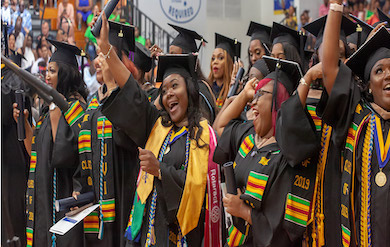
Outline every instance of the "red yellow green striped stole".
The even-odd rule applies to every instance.
[[[342,165],[342,177],[341,184],[342,188],[341,201],[341,229],[342,243],[344,247],[351,246],[351,233],[356,233],[361,236],[356,238],[361,240],[360,246],[367,246],[368,242],[368,236],[367,221],[369,204],[368,201],[369,199],[368,194],[370,187],[368,183],[369,166],[367,156],[370,152],[367,144],[370,140],[371,133],[369,121],[371,112],[369,108],[365,105],[358,104],[356,108],[352,123],[351,123],[346,140],[344,152],[344,159]],[[359,142],[359,139],[365,126],[367,126],[367,130],[364,134],[364,138],[362,154],[362,165],[361,182],[361,202],[359,202],[360,215],[365,219],[361,221],[361,231],[356,231],[355,222],[355,216],[354,209],[355,205],[354,198],[355,191],[354,190],[356,165],[356,148]]]
[[[233,225],[230,226],[228,230],[228,236],[227,243],[229,247],[233,247],[242,245],[245,242],[246,236],[248,233],[249,227],[250,225],[248,224],[246,228],[246,232],[245,234],[241,232]]]
[[[102,134],[103,120],[105,120],[104,133],[104,138],[112,138],[112,123],[104,116],[102,116],[98,118],[97,123],[97,129],[98,139],[102,139],[103,135]]]
[[[33,245],[33,229],[28,227],[27,226],[26,231],[27,243],[27,247],[32,247]]]
[[[316,108],[315,106],[307,105],[307,109],[312,118],[313,121],[315,125],[315,127],[317,131],[321,131],[322,125],[322,120],[317,116],[316,112]]]
[[[96,96],[94,96],[91,100],[89,104],[88,103],[87,111],[90,110],[97,109],[99,107],[99,103]]]
[[[254,135],[252,134],[248,136],[247,136],[241,144],[238,152],[242,158],[245,158],[248,153],[252,150],[255,144],[254,139]]]
[[[81,154],[85,152],[91,152],[91,130],[81,130],[79,133],[78,144],[79,154]]]
[[[310,208],[310,201],[290,193],[287,196],[286,201],[285,216],[285,220],[289,221],[303,227],[306,227],[308,219]]]
[[[264,192],[269,176],[264,174],[259,173],[252,171],[250,171],[247,182],[246,189],[244,194],[248,195],[256,200],[261,201],[263,197]]]
[[[66,120],[71,127],[78,119],[79,119],[84,115],[84,111],[79,101],[78,100],[74,102],[66,112],[64,115]]]
[[[95,212],[91,212],[83,221],[84,225],[84,233],[95,233],[95,234],[99,233],[99,216],[97,211],[93,211]]]

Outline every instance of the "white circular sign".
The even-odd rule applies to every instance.
[[[178,23],[186,23],[190,21],[195,18],[198,14],[201,6],[201,0],[160,0],[160,5],[162,10],[167,17],[172,21]]]

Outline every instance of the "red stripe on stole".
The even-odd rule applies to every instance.
[[[258,185],[248,181],[248,183],[247,184],[252,187],[260,189],[263,189],[264,191],[265,187],[266,186]]]
[[[300,213],[306,215],[308,215],[308,212],[303,210],[290,205],[287,205],[287,208]]]
[[[252,143],[250,142],[249,141],[250,141],[249,137],[246,141],[245,139],[244,142],[243,142],[247,149],[250,149],[254,146],[251,147],[248,145]],[[248,143],[247,141],[248,140]]]
[[[102,209],[103,212],[111,212],[115,211],[115,209]]]
[[[89,140],[79,140],[79,143],[89,143],[92,141],[88,139]]]
[[[84,223],[89,224],[93,224],[98,222],[100,220],[91,221],[93,220],[84,220]],[[97,217],[97,216],[96,215],[96,217]]]
[[[234,247],[234,244],[236,240],[238,233],[239,235],[239,231],[236,227],[236,232],[234,236],[233,237],[233,238],[232,242],[231,242]]]
[[[343,236],[342,238],[344,242],[346,242],[349,246],[350,242]]]
[[[75,109],[74,108],[72,112],[67,114],[69,116],[65,119],[68,120],[69,120],[70,116],[71,118],[72,116],[81,106],[79,103]]]

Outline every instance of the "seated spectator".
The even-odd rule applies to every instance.
[[[18,1],[16,0],[11,0],[10,3],[10,10],[11,20],[11,24],[10,24],[8,32],[10,33],[13,32],[15,26],[16,20],[16,19],[18,16],[18,9],[19,11]]]
[[[21,28],[22,30],[22,19],[19,15],[19,17],[17,17],[14,30],[13,32],[15,35],[16,39],[15,43],[16,49],[18,49],[23,47],[24,39],[24,33],[23,35]]]
[[[152,43],[150,39],[148,37],[145,41],[145,46],[148,50],[152,47]]]
[[[62,29],[60,29],[62,28],[58,29],[57,33],[56,40],[62,42],[66,42],[68,41],[68,37],[66,32]]]
[[[35,61],[36,57],[36,54],[32,47],[33,39],[32,34],[29,32],[27,32],[22,49],[23,55],[25,59],[22,59],[21,69],[26,69],[32,66]]]
[[[1,19],[3,22],[7,22],[8,26],[11,25],[11,8],[9,4],[9,0],[3,0],[3,3],[1,9]]]
[[[139,29],[136,25],[134,31],[135,41],[140,43],[145,46],[145,38],[140,35]]]
[[[17,48],[16,47],[16,37],[14,33],[11,33],[8,38],[8,50],[9,48],[8,54],[11,54],[16,52],[18,53],[22,53],[22,50]]]
[[[92,13],[88,16],[87,20],[87,24],[88,26],[85,32],[84,37],[86,38],[86,42],[87,44],[91,42],[92,43],[97,44],[96,39],[92,33],[91,32],[91,23],[95,15],[96,16],[99,12],[99,6],[97,5],[95,5],[92,10]]]
[[[329,11],[329,0],[324,0],[322,5],[320,6],[319,11],[319,17],[321,17],[327,15]]]
[[[68,43],[70,44],[74,44],[75,37],[74,36],[75,19],[74,16],[74,9],[73,5],[69,3],[69,0],[63,0],[63,1],[59,3],[58,7],[57,26],[58,29],[62,28],[67,34],[68,36]]]
[[[41,33],[37,38],[37,42],[40,42],[41,38],[44,37],[47,39],[54,39],[54,37],[50,34],[49,29],[50,31],[50,26],[48,21],[44,20],[43,21],[41,25]]]
[[[112,13],[109,18],[109,20],[114,20],[112,21],[120,22],[121,9],[120,9],[119,5],[117,5]]]
[[[31,13],[30,15],[29,11],[25,11],[25,8],[23,0],[21,0],[19,4],[19,10],[20,11],[16,12],[18,17],[19,15],[22,19],[22,29],[21,29],[24,35],[26,35],[27,31],[31,31],[32,30]],[[16,20],[15,18],[15,22],[16,24]]]
[[[45,65],[45,69],[47,66],[48,62],[50,58],[49,53],[50,55],[48,48],[45,44],[39,43],[37,47],[38,58],[33,64],[31,69],[31,73],[34,74],[42,74],[41,68]]]
[[[88,63],[84,68],[84,81],[88,89],[89,93],[88,97],[88,101],[90,100],[92,96],[96,93],[100,86],[100,84],[97,80],[96,75],[96,70],[95,63],[94,65],[96,54],[96,50],[94,54],[90,54],[88,51]]]
[[[76,6],[77,11],[78,29],[79,30],[81,30],[81,21],[82,19],[85,23],[86,22],[88,17],[92,12],[91,13],[92,5],[92,0],[76,0],[75,6]]]

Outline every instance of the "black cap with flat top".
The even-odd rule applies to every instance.
[[[16,51],[10,50],[9,59],[14,62],[14,63],[20,67],[21,67],[21,65],[22,59],[26,60],[24,56]]]
[[[364,43],[370,33],[374,28],[372,26],[356,17],[351,14],[349,16],[357,23],[356,32],[352,34],[347,37],[347,42],[355,44],[359,46],[363,43]],[[360,40],[360,44],[359,45],[358,38],[358,32],[362,33],[361,34]]]
[[[117,48],[119,50],[124,50],[127,56],[131,50],[133,53],[135,50],[135,43],[134,26],[122,23],[109,20],[109,40],[110,44]]]
[[[270,47],[270,43],[271,27],[264,25],[251,21],[246,35],[251,37],[251,41],[255,40],[259,40],[263,45],[266,44],[267,48],[265,49],[269,49]]]
[[[76,57],[76,55],[80,56],[81,54],[81,50],[77,47],[73,45],[67,43],[61,42],[55,40],[47,39],[47,40],[57,48],[55,52],[52,55],[49,62],[62,62],[75,67],[78,69],[78,63]]]
[[[195,40],[199,40],[204,42],[207,43],[207,41],[203,39],[203,37],[196,32],[188,29],[171,24],[168,23],[171,27],[175,29],[179,33],[174,39],[170,45],[178,46],[179,47],[183,49],[183,53],[185,53],[198,52],[198,48],[196,44]]]
[[[390,58],[390,34],[386,27],[382,26],[374,35],[374,36],[365,42],[350,58],[347,62],[346,65],[367,84],[369,82],[371,70],[378,61],[386,58]]]
[[[321,45],[323,37],[326,22],[327,18],[327,15],[324,16],[319,18],[308,24],[303,27],[304,29],[312,34],[317,38],[315,46],[316,50]],[[351,20],[344,16],[342,18],[340,34],[340,40],[346,42],[346,37],[352,34],[356,31],[356,24]]]
[[[234,58],[235,57],[240,57],[241,49],[241,43],[236,39],[232,39],[217,33],[215,33],[215,40],[216,48],[220,48],[224,50],[230,55],[233,60]]]
[[[303,74],[299,64],[295,62],[290,61],[271,57],[267,56],[262,56],[267,65],[271,73],[266,77],[274,80],[278,80],[286,89],[290,95],[294,92],[300,80],[303,76]]]
[[[388,27],[389,29],[390,25],[390,17],[386,15],[383,11],[378,8],[377,7],[378,15],[380,22],[387,22],[386,27]]]
[[[152,60],[150,51],[144,46],[140,43],[139,42],[135,42],[136,49],[134,56],[134,63],[137,67],[138,68],[145,72],[151,71],[150,70],[152,66]]]
[[[165,55],[159,56],[158,61],[158,65],[156,81],[162,81],[168,76],[172,74],[179,74],[186,77],[191,77],[196,80],[196,74],[195,70],[197,55],[189,54],[167,54]]]
[[[300,51],[301,47],[301,43],[302,41],[304,47],[306,42],[307,36],[302,34],[299,32],[290,28],[275,22],[274,22],[272,27],[271,36],[272,43],[273,45],[279,43],[289,43],[294,46],[297,50],[298,51]]]

